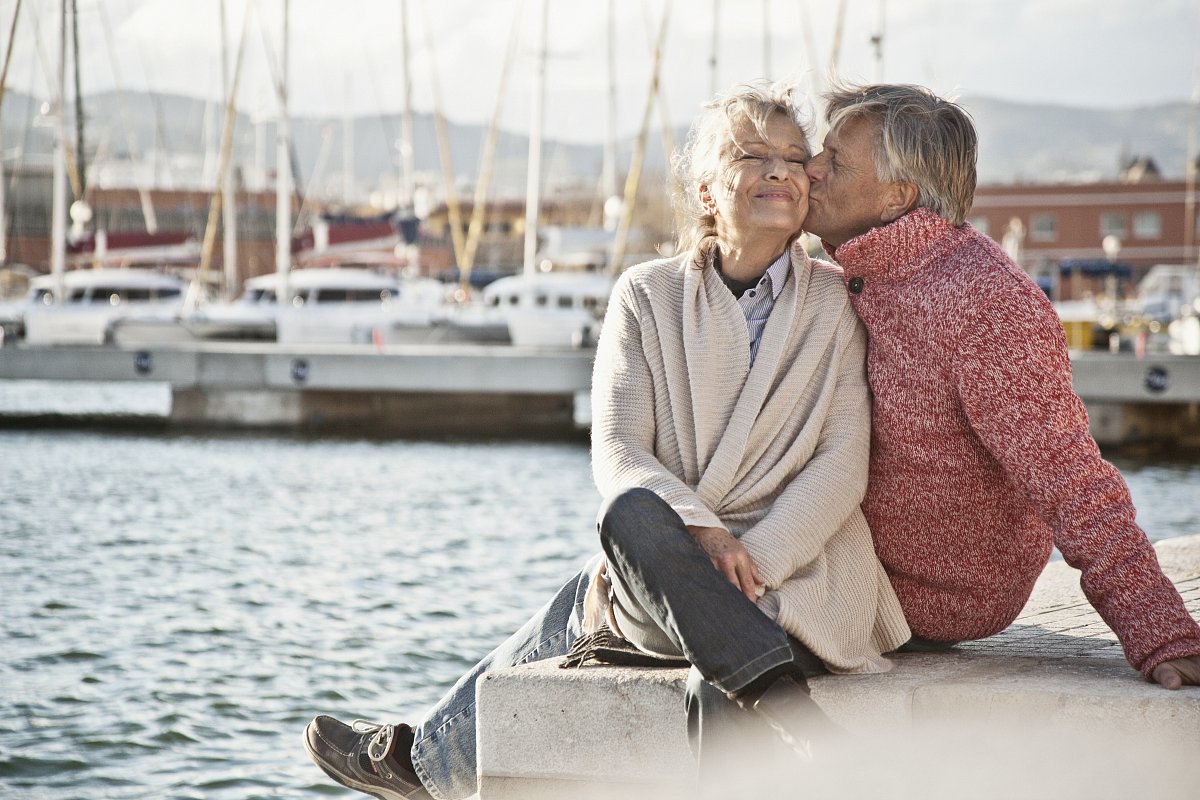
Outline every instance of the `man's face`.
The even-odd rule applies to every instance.
[[[808,215],[804,227],[836,248],[853,238],[890,221],[885,216],[885,204],[890,185],[877,180],[874,154],[878,123],[866,119],[858,118],[849,120],[829,132],[824,140],[823,150],[809,161],[806,170],[811,183]]]

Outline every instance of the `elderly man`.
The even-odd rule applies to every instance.
[[[1055,544],[1081,576],[1087,598],[1119,637],[1128,661],[1147,678],[1169,689],[1200,682],[1200,628],[1159,566],[1152,547],[1137,524],[1128,489],[1116,469],[1103,460],[1089,432],[1086,411],[1074,391],[1062,325],[1040,289],[992,241],[964,223],[975,189],[976,134],[964,110],[918,86],[877,85],[836,90],[826,96],[829,127],[823,151],[809,162],[810,211],[805,224],[842,267],[851,302],[868,331],[868,378],[873,393],[872,442],[868,490],[863,506],[879,553],[915,635],[911,646],[931,647],[989,636],[1006,628],[1020,612]]]

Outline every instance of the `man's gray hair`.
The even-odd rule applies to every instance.
[[[927,208],[957,227],[963,223],[971,207],[976,184],[977,137],[970,115],[958,105],[938,96],[925,87],[902,84],[880,84],[863,86],[837,86],[823,96],[827,103],[826,118],[832,131],[851,120],[864,118],[879,124],[875,153],[876,177],[882,182],[910,182],[919,189],[918,206]]]
[[[704,264],[716,235],[716,218],[702,207],[699,195],[701,186],[714,186],[720,177],[721,161],[734,143],[733,128],[741,120],[749,120],[764,141],[768,141],[766,129],[768,120],[775,114],[781,114],[795,125],[805,140],[807,149],[811,132],[806,113],[793,98],[794,87],[786,83],[761,81],[739,86],[718,95],[703,105],[700,113],[691,125],[686,143],[672,158],[672,166],[675,177],[673,195],[678,231],[676,252],[691,252],[698,266]]]

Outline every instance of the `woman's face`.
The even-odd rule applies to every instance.
[[[802,131],[786,115],[775,113],[766,122],[766,137],[762,136],[748,119],[742,118],[732,126],[731,139],[721,149],[720,159],[712,183],[700,186],[701,203],[708,212],[715,215],[718,239],[729,241],[750,237],[778,237],[783,244],[799,232],[807,214],[809,183],[804,167],[810,156],[808,144]]]

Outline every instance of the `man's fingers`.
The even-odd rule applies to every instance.
[[[1176,690],[1182,687],[1182,677],[1179,671],[1169,663],[1164,663],[1157,666],[1153,671],[1152,676],[1155,681],[1163,687],[1170,690]]]
[[[1154,669],[1151,678],[1166,689],[1179,689],[1183,684],[1200,685],[1200,656],[1190,656],[1163,662]]]

